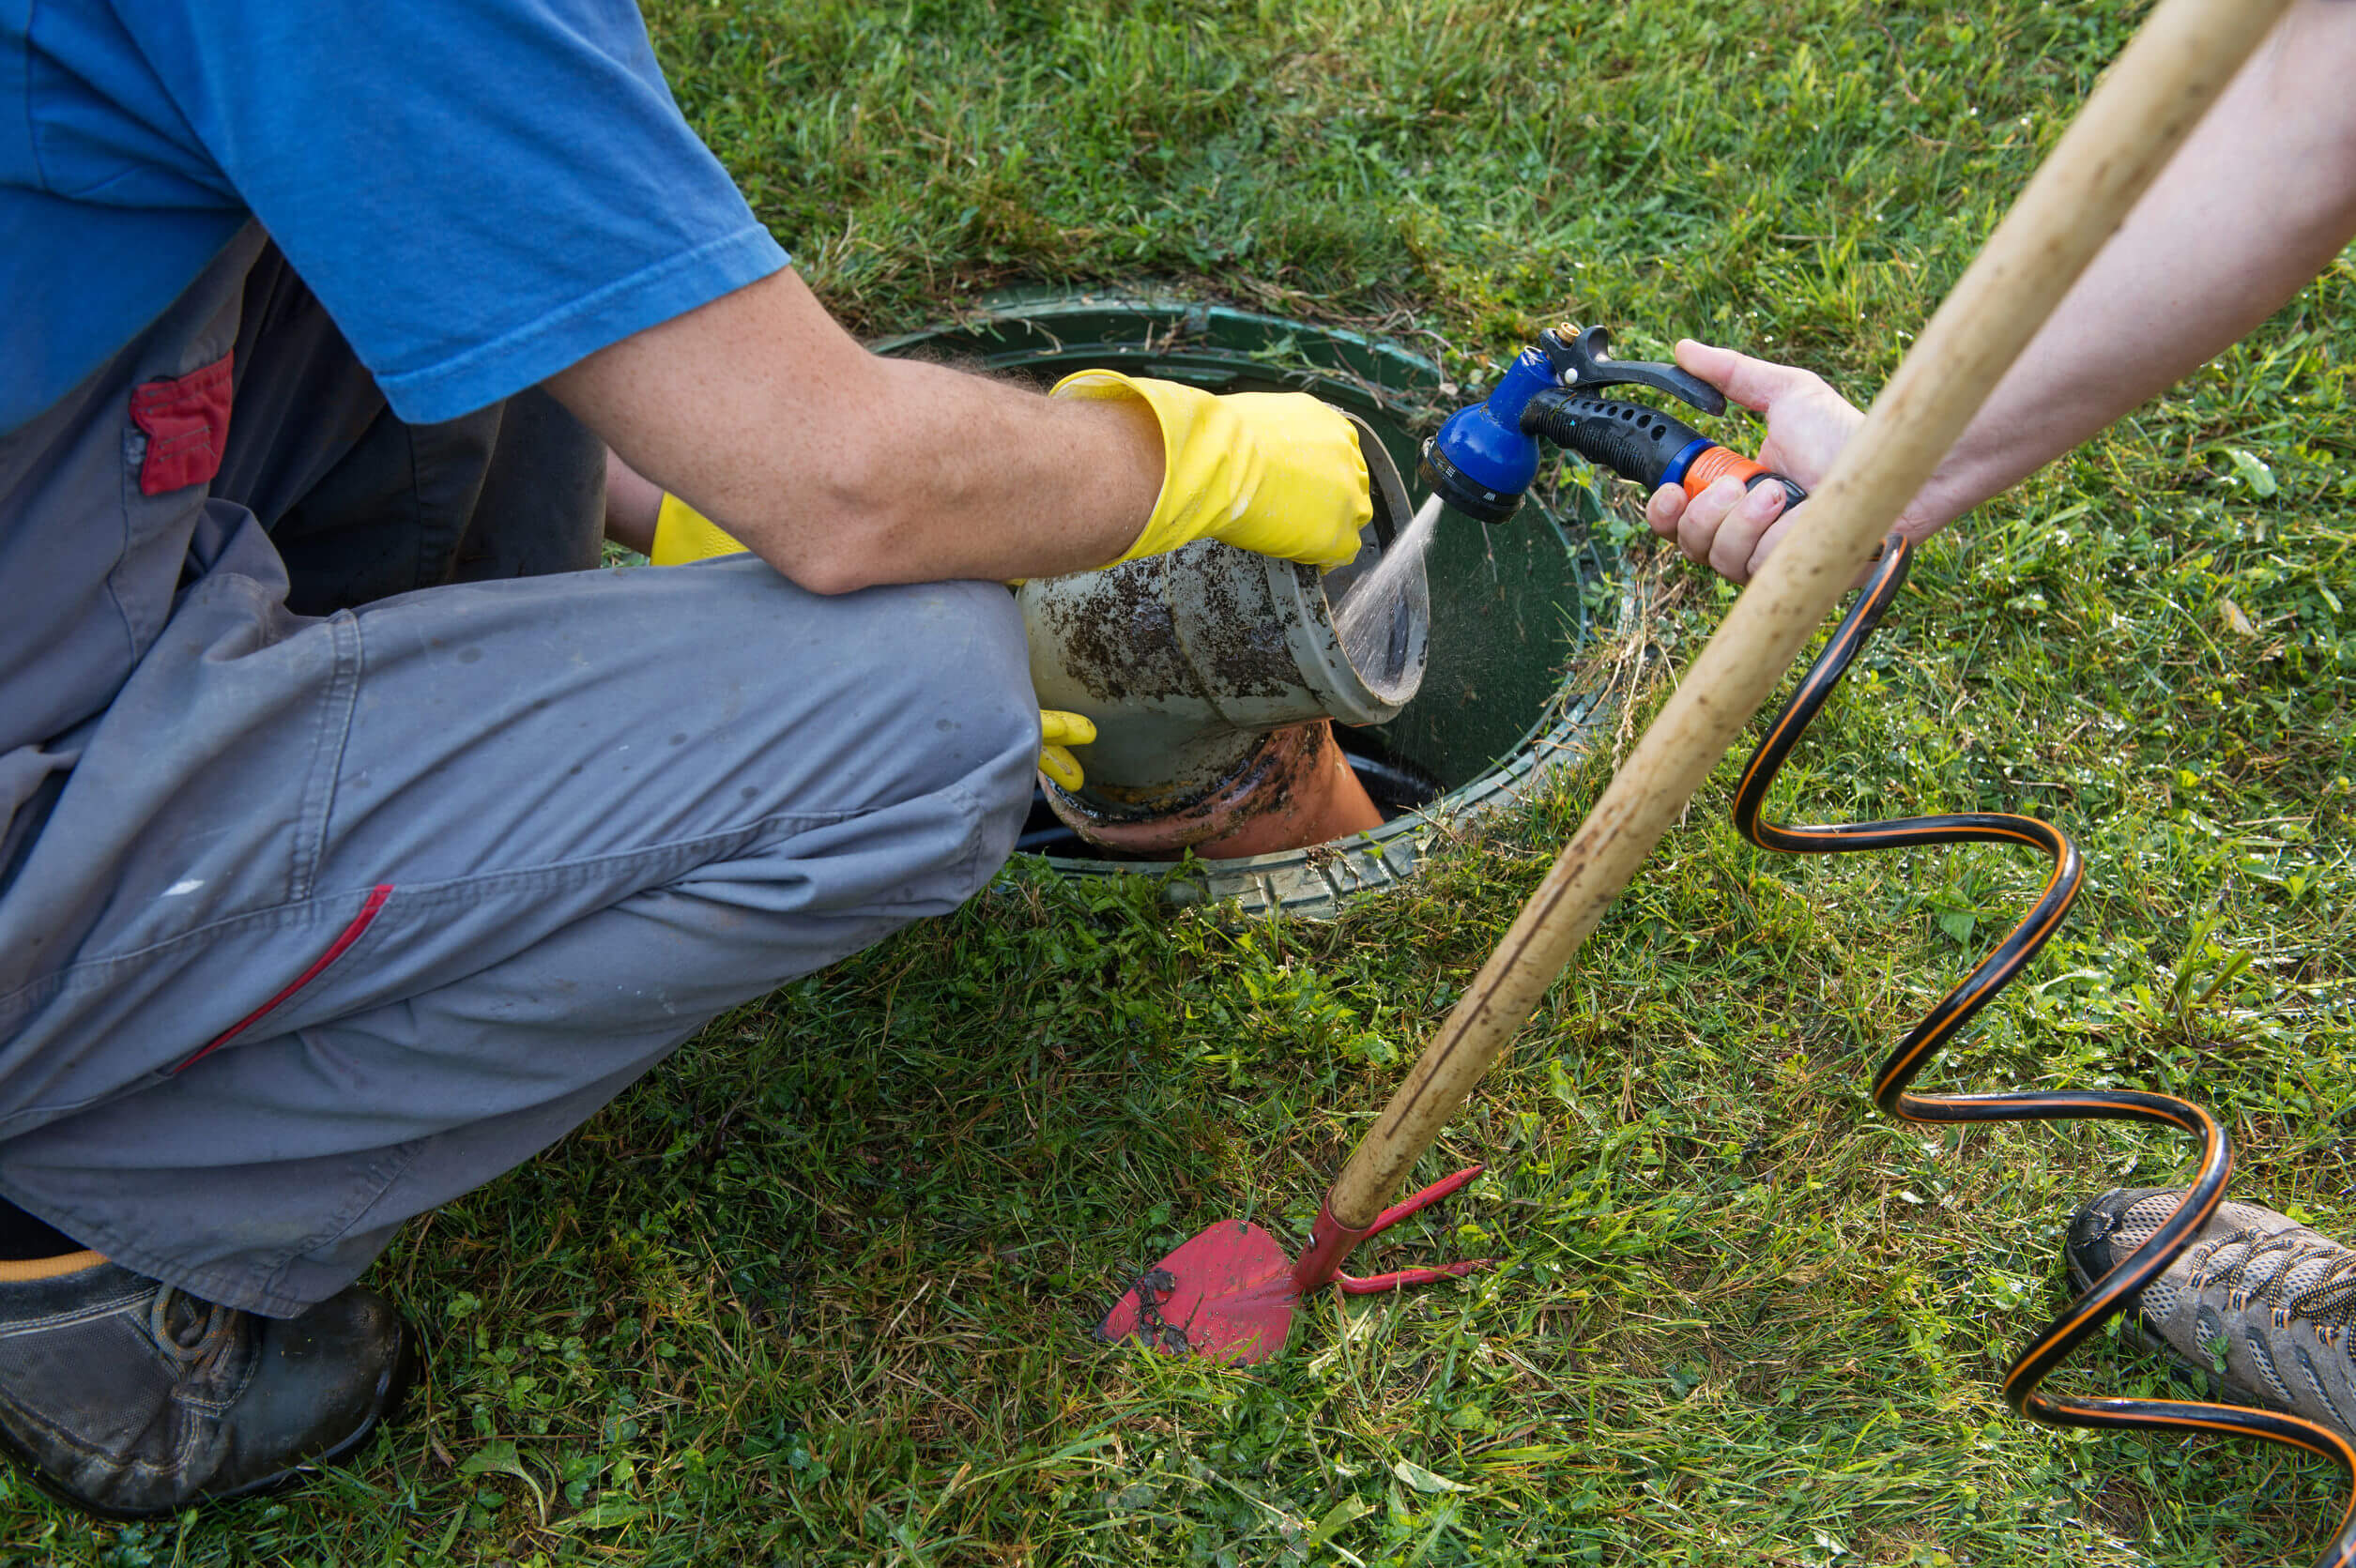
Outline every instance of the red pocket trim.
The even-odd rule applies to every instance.
[[[172,1069],[173,1076],[183,1072],[237,1037],[314,980],[360,938],[390,897],[394,886],[388,884],[373,887],[360,911],[314,964],[285,988]]]
[[[144,495],[154,495],[211,480],[219,471],[224,451],[233,395],[232,354],[225,354],[218,360],[180,377],[159,379],[141,384],[131,393],[130,413],[134,423],[149,437],[140,473],[140,488]]]

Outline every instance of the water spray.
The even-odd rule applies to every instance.
[[[1754,845],[1788,852],[1832,853],[1966,842],[2029,845],[2050,858],[2048,883],[2030,912],[1885,1058],[1872,1083],[1876,1107],[1902,1119],[1937,1125],[2001,1120],[2122,1119],[2177,1128],[2200,1141],[2199,1167],[2179,1209],[2138,1248],[2079,1296],[2014,1359],[2001,1384],[2007,1403],[2028,1419],[2062,1426],[2222,1432],[2276,1441],[2336,1460],[2356,1477],[2356,1446],[2333,1430],[2292,1416],[2216,1403],[2052,1395],[2038,1387],[2068,1354],[2122,1311],[2187,1248],[2222,1201],[2233,1160],[2226,1132],[2205,1109],[2171,1096],[2125,1090],[1918,1094],[1910,1087],[1947,1043],[2033,958],[2075,899],[2083,862],[2065,834],[2035,818],[1977,812],[1837,826],[1782,827],[1761,815],[1777,770],[1900,590],[1909,562],[1905,540],[1887,530],[2097,250],[2286,8],[2289,0],[2163,0],[1884,388],[1811,506],[1811,526],[1793,530],[1742,594],[1328,1189],[1308,1247],[1295,1263],[1267,1233],[1241,1220],[1216,1223],[1132,1283],[1097,1331],[1224,1362],[1259,1362],[1282,1351],[1295,1305],[1323,1286],[1375,1289],[1469,1271],[1476,1262],[1355,1283],[1339,1267],[1360,1241],[1478,1176],[1472,1166],[1387,1210],[1380,1207],[1436,1139],[1857,573],[1877,553],[1880,566],[1760,743],[1736,795],[1736,825]],[[1722,475],[1805,491],[1657,409],[1594,397],[1601,385],[1652,386],[1715,414],[1720,395],[1673,367],[1611,360],[1604,335],[1557,327],[1521,353],[1487,400],[1451,418],[1427,446],[1420,476],[1444,505],[1485,523],[1508,520],[1537,475],[1541,436],[1639,483],[1705,488]],[[2356,1502],[2351,1502],[2318,1568],[2356,1565]]]

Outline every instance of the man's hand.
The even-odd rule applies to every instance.
[[[1152,410],[1163,438],[1166,478],[1151,516],[1121,561],[1166,552],[1204,538],[1329,569],[1352,560],[1360,547],[1359,533],[1371,517],[1369,473],[1353,427],[1340,413],[1304,393],[1244,393],[1217,396],[1175,382],[1130,377],[1111,371],[1084,371],[1063,378],[1052,390],[1054,398],[1140,403]]]
[[[1685,339],[1675,346],[1677,364],[1724,391],[1731,400],[1766,416],[1767,434],[1756,455],[1762,464],[1811,489],[1822,482],[1839,450],[1863,421],[1863,414],[1813,373]],[[1675,541],[1690,559],[1711,568],[1734,582],[1746,584],[1779,540],[1805,516],[1805,506],[1787,510],[1782,487],[1765,482],[1746,491],[1739,480],[1726,477],[1691,499],[1677,484],[1663,485],[1647,501],[1646,521],[1656,533]],[[1908,514],[1901,518],[1900,530],[1918,538],[1936,525]]]
[[[1094,742],[1098,734],[1092,721],[1078,713],[1045,708],[1041,709],[1042,739],[1038,769],[1066,792],[1080,790],[1085,781],[1084,771],[1070,748]]]
[[[645,553],[653,566],[671,566],[742,553],[747,547],[676,495],[662,494],[659,499],[655,523]]]

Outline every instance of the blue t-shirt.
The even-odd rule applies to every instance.
[[[406,421],[452,419],[535,383],[599,348],[775,271],[788,261],[671,99],[631,0],[0,0],[0,433],[19,425],[55,401],[160,313],[249,218],[259,218]]]

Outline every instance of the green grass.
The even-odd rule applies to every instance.
[[[1426,1168],[1484,1158],[1492,1175],[1382,1257],[1501,1254],[1497,1273],[1398,1299],[1308,1304],[1287,1357],[1247,1375],[1094,1347],[1084,1331],[1126,1277],[1215,1218],[1247,1213],[1296,1243],[1341,1157],[1603,783],[1599,768],[1335,926],[1231,925],[1134,887],[1069,887],[1018,867],[969,907],[725,1019],[556,1150],[412,1228],[373,1273],[428,1332],[435,1367],[414,1414],[355,1467],[285,1497],[140,1530],[93,1527],[0,1479],[0,1563],[1152,1563],[2247,1564],[2311,1557],[2341,1505],[2332,1469],[2248,1445],[2058,1434],[2016,1423],[1992,1393],[2006,1354],[2053,1308],[2061,1225],[2091,1191],[2177,1177],[2181,1148],[2126,1129],[1995,1129],[1937,1137],[1884,1121],[1861,1093],[1872,1062],[2037,888],[2041,867],[1992,849],[1808,861],[1754,853],[1724,823],[1731,763],[1661,848]],[[661,0],[651,22],[681,99],[830,304],[869,334],[941,319],[1003,284],[1146,279],[1436,346],[1467,387],[1546,320],[1607,321],[1633,355],[1691,331],[1802,361],[1870,393],[2126,34],[2135,7],[1785,0],[1624,4],[710,4]],[[2202,375],[1927,548],[1906,599],[1793,769],[1789,809],[1815,819],[1977,807],[2035,810],[2081,838],[2090,891],[2046,956],[1925,1086],[2149,1086],[2206,1101],[2240,1140],[2238,1189],[2356,1238],[2356,980],[2348,887],[2356,693],[2355,259]],[[1682,584],[1657,630],[1674,665],[1716,625],[1732,590],[1640,558]],[[2064,1376],[2080,1389],[2162,1390],[2151,1357],[2105,1344]]]

